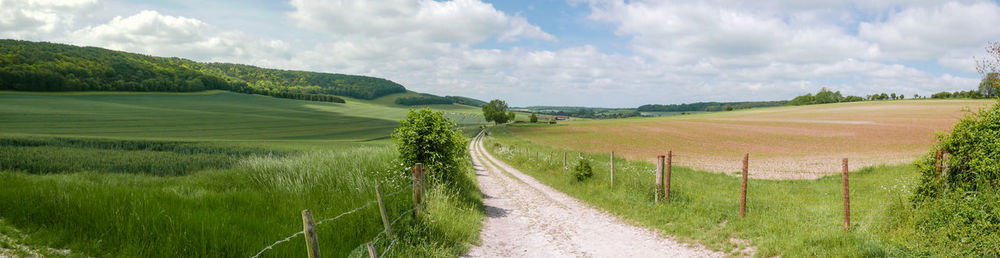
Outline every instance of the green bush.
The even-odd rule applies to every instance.
[[[462,162],[466,161],[468,141],[454,122],[444,116],[442,112],[435,112],[428,108],[417,110],[410,110],[405,119],[400,121],[400,125],[392,135],[392,140],[396,145],[400,154],[400,160],[407,164],[422,163],[429,168],[428,179],[451,184],[456,182]]]
[[[588,161],[584,159],[580,159],[577,165],[573,169],[572,174],[577,181],[583,181],[588,179],[593,176],[592,167]]]
[[[913,208],[911,212],[901,212],[899,216],[917,235],[914,245],[918,254],[942,256],[971,256],[994,257],[1000,256],[1000,249],[996,243],[1000,243],[1000,192],[996,185],[1000,180],[1000,103],[990,108],[966,117],[956,124],[950,134],[939,136],[939,141],[934,150],[917,163],[922,173],[921,183],[918,187],[913,198]],[[949,170],[943,178],[936,169],[935,155],[938,150],[947,151],[951,156],[946,160]]]
[[[983,110],[975,114],[965,117],[955,125],[950,134],[939,136],[939,141],[935,149],[924,158],[919,164],[922,170],[922,183],[918,191],[918,198],[934,196],[947,188],[958,191],[976,191],[982,188],[993,188],[1000,180],[1000,104],[996,104],[992,108]],[[939,178],[934,159],[935,153],[939,150],[947,151],[950,155],[946,162],[950,172],[943,178]]]

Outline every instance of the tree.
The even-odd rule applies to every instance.
[[[997,92],[1000,91],[1000,68],[1000,41],[994,41],[987,44],[985,48],[987,53],[986,57],[978,58],[980,57],[975,58],[976,65],[976,69],[984,79],[980,84],[979,94],[989,97],[995,97],[1000,96]],[[988,95],[985,93],[991,93]]]
[[[532,113],[530,117],[530,122],[532,123],[536,123],[538,122],[538,118],[536,114]]]
[[[979,85],[979,94],[987,98],[995,97],[1000,96],[998,93],[1000,90],[1000,73],[992,72],[984,77]]]
[[[401,161],[409,165],[421,163],[428,167],[431,174],[428,175],[431,179],[446,183],[453,183],[459,176],[461,165],[466,156],[468,141],[454,122],[444,116],[442,112],[433,111],[428,108],[417,110],[410,110],[405,119],[399,121],[400,125],[391,136],[398,149]]]
[[[840,102],[843,97],[839,91],[834,92],[826,88],[822,88],[815,96],[815,103],[818,104],[833,103]]]
[[[731,105],[727,104],[723,106],[723,110],[727,111],[731,111],[734,110],[733,106]]]
[[[487,122],[493,122],[497,125],[505,123],[509,120],[507,113],[508,106],[506,102],[498,99],[494,99],[482,108],[484,117]]]
[[[516,113],[513,111],[509,111],[507,114],[508,120],[511,122],[515,122]]]

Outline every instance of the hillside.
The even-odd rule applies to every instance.
[[[187,59],[158,57],[92,47],[83,47],[61,44],[12,40],[0,40],[0,90],[39,91],[131,91],[186,92],[209,90],[223,90],[288,98],[343,103],[343,99],[330,97],[334,95],[363,99],[373,99],[390,94],[407,92],[403,85],[384,79],[364,76],[270,69],[238,64],[197,62]]]

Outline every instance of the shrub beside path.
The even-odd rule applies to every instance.
[[[679,243],[652,230],[635,226],[625,223],[618,218],[595,209],[576,199],[543,184],[497,159],[485,151],[482,145],[482,134],[472,141],[470,149],[488,218],[484,223],[481,235],[482,244],[471,248],[465,257],[678,257],[722,257],[722,253],[713,252],[703,247]]]

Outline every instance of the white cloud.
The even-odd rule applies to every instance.
[[[922,60],[946,57],[952,59],[956,58],[956,55],[970,57],[974,51],[979,51],[986,41],[1000,39],[1000,30],[997,26],[1000,22],[1000,7],[996,3],[988,2],[965,4],[954,2],[948,2],[937,6],[908,8],[894,13],[889,14],[889,18],[883,22],[862,22],[859,26],[859,34],[860,38],[874,42],[878,45],[885,59],[911,60]]]
[[[612,26],[614,33],[625,40],[627,49],[606,49],[609,45],[565,44],[521,14],[505,13],[480,0],[449,0],[322,1],[290,0],[291,9],[277,27],[295,31],[290,38],[269,40],[251,27],[219,28],[193,17],[165,15],[171,11],[144,11],[111,19],[105,23],[71,29],[59,39],[68,42],[164,56],[177,56],[199,60],[245,63],[267,67],[381,76],[400,83],[412,90],[440,94],[507,99],[513,105],[634,106],[649,103],[786,99],[827,86],[854,95],[890,92],[927,95],[934,92],[973,89],[979,80],[968,77],[972,70],[971,56],[980,54],[985,41],[1000,39],[1000,31],[993,28],[1000,23],[1000,9],[995,2],[922,0],[836,1],[761,0],[757,1],[714,0],[693,2],[600,0],[571,2],[588,4],[591,12],[587,19]],[[8,9],[9,3],[54,5],[72,2],[41,2],[0,0],[2,5],[0,21],[5,36],[15,33],[56,33],[73,19],[12,18],[28,7]],[[600,26],[581,25],[581,30]],[[926,68],[935,64],[946,69]],[[490,48],[497,45],[514,47]]]
[[[496,36],[498,41],[514,41],[523,38],[554,40],[553,36],[544,32],[537,26],[529,24],[523,17],[508,15],[495,9],[492,5],[476,0],[455,0],[442,2],[430,0],[353,1],[324,1],[292,0],[291,5],[297,8],[288,15],[302,27],[319,32],[327,33],[336,38],[343,37],[365,39],[392,39],[405,40],[415,44],[438,43],[469,44],[477,44]]]
[[[54,32],[58,27],[72,25],[76,16],[97,6],[97,0],[0,0],[0,37],[19,38],[34,38],[45,34]]]
[[[63,40],[76,44],[104,47],[112,49],[164,56],[175,56],[210,61],[252,61],[256,63],[267,62],[267,59],[287,55],[288,47],[282,40],[254,40],[240,32],[223,32],[197,19],[178,16],[163,15],[156,11],[146,10],[128,17],[117,16],[105,24],[85,27],[68,33]]]

